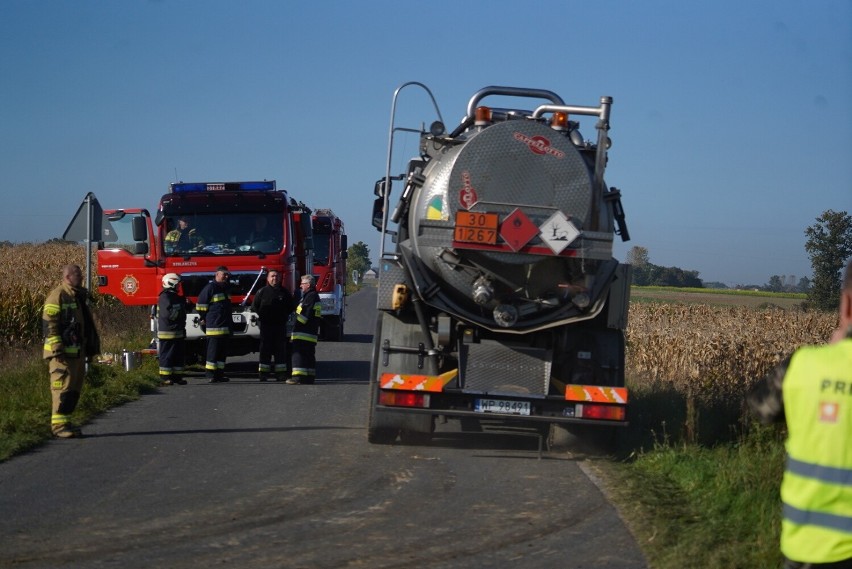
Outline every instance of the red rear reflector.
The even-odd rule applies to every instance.
[[[624,421],[626,416],[626,409],[623,407],[606,405],[590,404],[578,404],[576,407],[576,416],[589,419]]]
[[[426,393],[422,393],[395,391],[386,391],[382,390],[379,394],[379,404],[389,406],[412,407],[427,408],[429,405],[429,395]]]

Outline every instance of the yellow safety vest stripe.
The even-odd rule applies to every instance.
[[[158,338],[161,339],[167,340],[185,338],[185,332],[181,331],[172,331],[158,330]]]
[[[314,335],[301,332],[293,332],[291,336],[291,340],[300,340],[315,343],[317,343],[317,335]]]

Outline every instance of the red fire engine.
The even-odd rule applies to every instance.
[[[347,274],[346,268],[347,248],[347,238],[342,220],[330,209],[317,209],[312,216],[313,244],[313,271],[322,306],[321,338],[325,340],[338,341],[343,340],[345,315],[345,290]]]
[[[253,294],[264,285],[267,270],[276,269],[282,274],[282,285],[293,291],[297,290],[297,278],[310,268],[310,222],[301,221],[299,217],[310,219],[310,210],[288,197],[286,191],[277,189],[275,180],[264,181],[213,183],[172,183],[167,194],[161,197],[156,214],[153,218],[146,209],[118,209],[105,211],[109,222],[98,250],[98,286],[101,293],[113,295],[126,305],[156,305],[163,274],[174,273],[180,274],[182,289],[191,307],[187,319],[187,355],[200,354],[204,337],[194,305],[201,290],[213,277],[218,266],[226,265],[230,272],[230,293],[234,307],[231,355],[241,355],[258,350],[259,326],[257,316],[248,309]]]

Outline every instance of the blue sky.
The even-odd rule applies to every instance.
[[[154,207],[171,182],[274,179],[294,197],[314,207],[331,207],[345,220],[350,242],[364,241],[376,259],[381,239],[370,223],[373,184],[384,172],[391,98],[395,88],[408,80],[429,85],[451,129],[460,119],[472,94],[486,85],[504,85],[554,90],[569,104],[596,106],[601,96],[613,96],[608,183],[621,189],[632,241],[616,246],[615,255],[622,260],[631,246],[647,247],[652,263],[697,271],[703,280],[739,284],[765,284],[772,275],[811,276],[803,232],[825,209],[852,212],[852,4],[849,0],[683,1],[463,1],[243,1],[191,0],[111,1],[3,0],[0,9],[0,241],[41,241],[60,236],[88,191],[95,193],[103,207]],[[434,119],[426,98],[412,94],[401,101],[399,116],[408,127]]]

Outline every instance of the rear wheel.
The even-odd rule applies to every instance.
[[[381,364],[383,343],[387,339],[392,345],[415,346],[419,343],[421,335],[420,326],[416,323],[407,322],[384,312],[380,312],[377,319],[376,332],[373,342],[370,379],[371,383],[368,424],[368,440],[375,443],[386,444],[394,442],[398,435],[405,444],[425,444],[431,440],[435,425],[435,416],[427,414],[378,410],[379,382],[382,369],[391,370],[395,373],[406,374],[424,373],[422,369],[418,368],[418,355],[396,351],[388,355],[389,365],[386,369]]]
[[[323,339],[330,341],[341,341],[343,337],[343,320],[338,316],[326,316],[328,317],[323,317],[322,332]]]
[[[380,312],[377,317],[375,334],[373,338],[373,345],[369,380],[370,384],[367,433],[368,442],[375,444],[392,444],[396,439],[399,433],[399,427],[392,414],[378,413],[376,409],[378,399],[379,361],[381,356],[382,324],[384,313]]]
[[[435,426],[435,416],[429,415],[416,415],[412,414],[406,416],[404,426],[400,432],[400,439],[403,444],[412,445],[417,445],[428,444],[432,438]]]
[[[547,447],[550,452],[568,452],[589,455],[610,455],[615,452],[617,440],[617,428],[610,426],[584,425],[569,425],[558,423],[552,423],[547,430]]]

